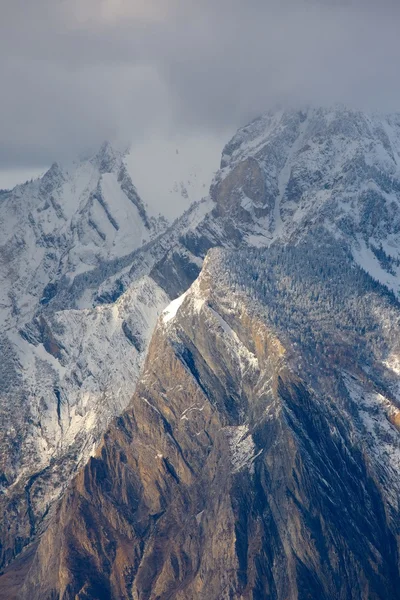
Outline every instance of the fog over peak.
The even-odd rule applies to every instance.
[[[104,139],[130,141],[138,145],[157,135],[165,139],[176,134],[194,138],[201,133],[223,141],[240,126],[276,104],[330,104],[339,102],[368,109],[393,112],[400,109],[400,81],[398,76],[400,5],[392,0],[296,0],[183,0],[34,0],[0,0],[2,18],[0,22],[0,74],[2,85],[0,97],[0,169],[41,167],[56,160],[63,161],[101,144]]]

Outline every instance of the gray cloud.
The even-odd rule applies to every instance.
[[[292,104],[341,102],[384,111],[400,110],[400,80],[398,76],[400,7],[394,0],[324,0],[124,0],[0,0],[0,168],[47,164],[56,159],[63,160],[98,144],[104,139],[142,139],[156,131],[178,130],[182,134],[195,135],[199,131],[215,131],[217,135],[233,130],[251,118],[277,103]]]

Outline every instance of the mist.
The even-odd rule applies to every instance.
[[[400,110],[400,80],[397,67],[400,57],[400,6],[391,0],[372,1],[254,0],[181,0],[59,0],[0,0],[0,116],[0,170],[35,169],[55,161],[66,161],[96,148],[105,139],[121,143],[132,143],[137,147],[158,136],[164,140],[177,135],[193,139],[199,135],[213,137],[220,146],[240,126],[275,105],[333,104],[338,102],[371,110],[390,112]]]

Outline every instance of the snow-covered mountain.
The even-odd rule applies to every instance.
[[[149,214],[129,175],[131,154],[116,150],[106,142],[95,155],[67,166],[53,165],[42,178],[2,193],[0,199],[0,245],[1,315],[0,338],[1,366],[0,413],[3,426],[0,433],[1,481],[0,501],[6,516],[2,523],[2,563],[7,562],[40,530],[42,521],[79,466],[85,463],[112,417],[122,412],[132,395],[154,326],[160,313],[171,299],[150,275],[152,268],[176,242],[181,232],[201,221],[210,203],[204,202],[190,207],[190,201],[185,199],[187,214],[171,229],[165,216]],[[195,275],[188,273],[189,283]],[[131,269],[136,274],[128,279]]]
[[[67,170],[55,163],[41,179],[22,185],[2,194],[0,208],[0,256],[3,267],[1,273],[1,305],[3,322],[13,315],[18,315],[20,322],[36,307],[37,303],[46,304],[57,293],[57,287],[61,281],[73,280],[76,275],[88,272],[103,262],[119,258],[134,250],[150,239],[154,229],[125,167],[122,154],[113,150],[109,144],[104,144],[98,153],[90,159],[71,165]]]
[[[158,316],[169,302],[187,291],[200,272],[208,250],[219,245],[228,249],[296,246],[304,240],[314,253],[324,246],[324,235],[344,249],[348,258],[397,295],[400,283],[400,116],[378,116],[336,107],[332,109],[310,109],[270,112],[240,130],[223,150],[221,166],[212,183],[209,196],[193,204],[172,226],[149,216],[129,174],[124,155],[105,145],[98,154],[69,168],[53,166],[43,178],[0,195],[2,326],[1,416],[6,425],[1,432],[2,507],[7,516],[1,533],[3,564],[10,562],[47,524],[56,499],[62,494],[79,465],[86,461],[111,418],[128,406]],[[313,248],[309,232],[318,232]]]
[[[55,163],[42,178],[2,193],[0,197],[0,326],[1,374],[0,406],[1,420],[1,482],[3,497],[11,512],[3,526],[13,530],[17,539],[26,540],[36,531],[37,516],[46,514],[53,498],[57,498],[79,463],[86,460],[94,444],[110,419],[124,408],[132,392],[132,382],[137,378],[143,349],[159,311],[168,299],[151,280],[139,280],[116,304],[94,307],[90,299],[71,295],[69,304],[57,298],[79,278],[82,282],[94,272],[119,261],[156,237],[166,226],[164,220],[149,217],[127,171],[124,155],[105,143],[96,155],[63,168]],[[16,518],[21,506],[12,500],[25,495],[23,519]],[[49,305],[58,303],[61,310]]]
[[[309,109],[302,111],[280,111],[266,114],[238,132],[224,150],[220,171],[214,184],[212,193],[218,205],[220,214],[229,214],[234,206],[236,219],[247,243],[257,246],[268,245],[278,238],[288,239],[292,234],[299,235],[308,231],[310,224],[319,223],[351,244],[356,260],[361,266],[373,271],[375,277],[398,291],[400,232],[399,202],[400,198],[400,116],[369,115],[342,107],[331,109]]]

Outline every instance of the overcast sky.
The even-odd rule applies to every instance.
[[[0,0],[0,171],[40,169],[56,160],[64,160],[98,145],[103,139],[133,141],[138,145],[151,135],[166,138],[172,131],[193,138],[200,132],[222,140],[250,119],[277,103],[322,104],[341,102],[384,111],[400,110],[400,78],[398,72],[400,57],[400,1],[394,0]]]

